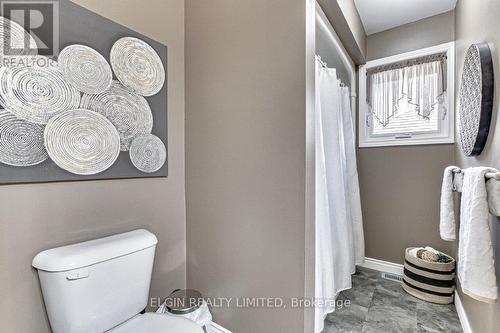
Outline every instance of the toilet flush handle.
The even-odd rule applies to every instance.
[[[69,273],[66,278],[71,281],[71,280],[75,280],[87,278],[89,277],[89,270],[85,269],[86,270],[81,270]]]

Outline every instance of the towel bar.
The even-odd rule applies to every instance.
[[[496,173],[488,173],[485,175],[487,192],[488,194],[488,204],[490,213],[496,216],[500,217],[500,172]],[[453,179],[452,183],[454,192],[462,192],[463,171],[460,169],[454,169],[453,172]]]
[[[489,173],[485,174],[485,178],[490,179],[500,180],[500,172],[496,173]],[[452,171],[454,172],[452,173],[457,174],[461,174],[463,173],[462,169],[456,169]]]

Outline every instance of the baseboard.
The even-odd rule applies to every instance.
[[[390,273],[399,275],[403,275],[403,270],[404,266],[400,264],[390,262],[372,258],[366,257],[364,263],[360,264],[359,266],[375,270],[382,272]]]
[[[459,292],[455,291],[455,305],[458,316],[464,333],[473,333],[471,326],[464,308],[458,293]]]
[[[212,322],[208,331],[208,333],[232,333],[232,332],[213,322]]]

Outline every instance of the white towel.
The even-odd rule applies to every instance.
[[[435,254],[439,255],[440,253],[440,252],[433,248],[429,246],[426,246],[424,249],[427,251],[429,251]]]
[[[476,167],[463,170],[464,174],[460,214],[460,223],[458,257],[458,276],[464,293],[478,300],[489,303],[495,303],[497,299],[497,290],[494,257],[494,251],[492,241],[491,229],[492,227],[488,207],[485,174],[491,172],[499,172],[495,169],[483,167]]]
[[[453,170],[460,170],[460,168],[453,166],[447,166],[444,171],[441,193],[440,208],[440,235],[443,240],[452,241],[456,239],[455,214],[454,208],[453,193]]]
[[[453,180],[453,191],[456,192],[462,192],[463,179],[464,175],[463,172],[457,172],[459,173],[454,173]]]
[[[496,216],[500,217],[500,174],[496,174],[493,178],[488,180],[486,184],[488,196],[488,201],[489,209],[490,213]]]
[[[408,252],[410,255],[417,258],[418,251],[423,250],[429,251],[435,254],[439,255],[440,253],[440,252],[429,246],[424,247],[426,248],[422,247],[418,247],[414,248]]]

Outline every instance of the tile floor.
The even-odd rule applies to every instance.
[[[363,333],[463,333],[454,305],[441,305],[425,302],[406,293],[398,283],[382,279],[379,272],[363,268],[358,268],[358,272],[353,277],[353,288],[341,293],[338,299],[350,301],[350,306],[345,306],[328,315],[325,321],[325,328],[323,333],[338,333],[342,332]]]

